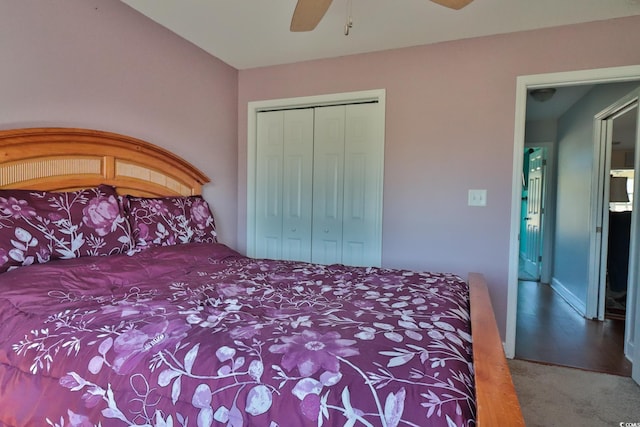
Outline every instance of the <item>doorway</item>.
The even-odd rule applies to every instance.
[[[518,269],[520,254],[519,236],[521,220],[522,171],[524,152],[526,105],[527,94],[530,89],[546,87],[560,87],[583,84],[592,84],[637,81],[640,76],[640,66],[631,66],[613,68],[550,74],[519,77],[517,82],[516,101],[516,118],[514,140],[514,150],[512,184],[512,206],[510,244],[509,279],[509,286],[507,312],[507,324],[505,350],[508,357],[514,357],[516,336],[518,283]],[[634,372],[634,380],[640,378]],[[639,252],[635,246],[630,250]],[[637,297],[632,304],[637,305]]]
[[[384,141],[378,120],[380,108],[377,102],[266,110],[257,112],[255,211],[248,211],[248,217],[253,219],[255,234],[255,248],[249,248],[259,258],[283,259],[326,264],[334,264],[379,266],[381,262],[382,184]]]
[[[248,102],[247,173],[247,256],[256,256],[258,252],[257,222],[258,202],[258,158],[258,116],[266,112],[287,111],[345,105],[369,105],[371,111],[367,116],[371,126],[364,126],[371,137],[367,140],[376,141],[376,157],[372,160],[376,163],[366,168],[355,165],[350,168],[352,175],[358,171],[377,171],[375,176],[367,176],[366,180],[373,196],[367,198],[365,207],[351,205],[350,217],[354,219],[350,224],[350,230],[358,230],[363,217],[355,215],[365,210],[367,214],[367,223],[370,228],[370,255],[367,265],[377,265],[381,264],[382,220],[382,202],[384,150],[386,90],[382,89],[372,90],[260,101]],[[356,134],[352,139],[354,145],[361,140],[360,136],[366,134],[359,126],[355,126]],[[277,182],[285,174],[281,167],[272,169]],[[350,245],[351,253],[356,254],[351,258],[356,259],[358,244]],[[288,228],[291,233],[296,233],[300,227],[292,224]],[[298,193],[302,187],[294,185],[290,187],[292,193]],[[284,205],[278,202],[278,208],[271,211],[282,211]],[[282,228],[283,221],[276,220],[276,228]],[[294,197],[291,206],[295,206],[300,198]],[[361,159],[351,155],[351,160],[356,163]],[[352,117],[353,123],[361,123],[358,117]],[[293,171],[297,168],[295,162],[291,162]],[[351,234],[341,233],[346,240]],[[324,226],[322,233],[328,232],[329,228]],[[348,200],[358,200],[358,198],[349,196]],[[281,188],[275,191],[282,194]],[[271,200],[278,200],[277,196]],[[358,189],[357,184],[353,188]]]
[[[602,322],[585,318],[586,302],[581,302],[576,295],[575,284],[567,273],[575,273],[565,265],[574,263],[581,272],[582,294],[578,296],[584,301],[586,294],[587,275],[586,270],[590,229],[586,221],[592,190],[589,185],[592,173],[585,160],[592,156],[595,141],[593,129],[594,116],[602,109],[637,85],[635,82],[583,86],[578,98],[569,108],[560,110],[557,106],[568,94],[566,87],[556,91],[560,98],[544,103],[545,110],[556,110],[553,119],[541,116],[535,110],[535,100],[529,99],[533,112],[527,115],[527,140],[523,160],[523,195],[520,251],[521,255],[518,294],[516,357],[523,359],[627,376],[631,376],[631,364],[624,356],[624,320],[607,320]],[[553,224],[554,215],[547,216],[545,210],[545,181],[555,195],[549,197],[549,205],[557,204],[559,223],[555,232],[548,239],[557,250],[556,256],[540,257],[539,231],[548,223]],[[536,147],[535,140],[541,136],[557,140],[548,147],[550,152],[557,152],[557,171],[544,167],[544,151]],[[542,279],[535,268],[533,276],[529,267],[536,259],[541,263],[543,259],[550,265],[556,260],[564,264],[552,270],[552,281]]]

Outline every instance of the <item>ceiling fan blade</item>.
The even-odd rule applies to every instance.
[[[290,31],[295,32],[311,31],[317,26],[331,4],[333,0],[298,0],[293,15],[290,28]]]
[[[466,6],[474,0],[430,0],[433,2],[449,8],[458,10],[461,9]]]

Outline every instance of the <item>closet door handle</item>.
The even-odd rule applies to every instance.
[[[330,230],[329,228],[325,228],[324,231],[325,234],[328,234]]]

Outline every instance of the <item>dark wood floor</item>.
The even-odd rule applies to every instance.
[[[583,318],[547,285],[534,282],[519,282],[515,357],[519,359],[534,361],[626,376],[631,376],[631,364],[623,355],[624,332],[624,320],[616,320],[608,319],[603,322]]]

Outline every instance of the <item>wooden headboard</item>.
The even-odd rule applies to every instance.
[[[184,196],[201,194],[202,186],[209,182],[209,178],[196,168],[181,158],[162,148],[135,138],[105,131],[71,128],[26,128],[10,130],[0,130],[0,188],[14,188],[48,191],[66,191],[96,186],[103,183],[116,187],[119,193],[146,197],[178,195]]]

